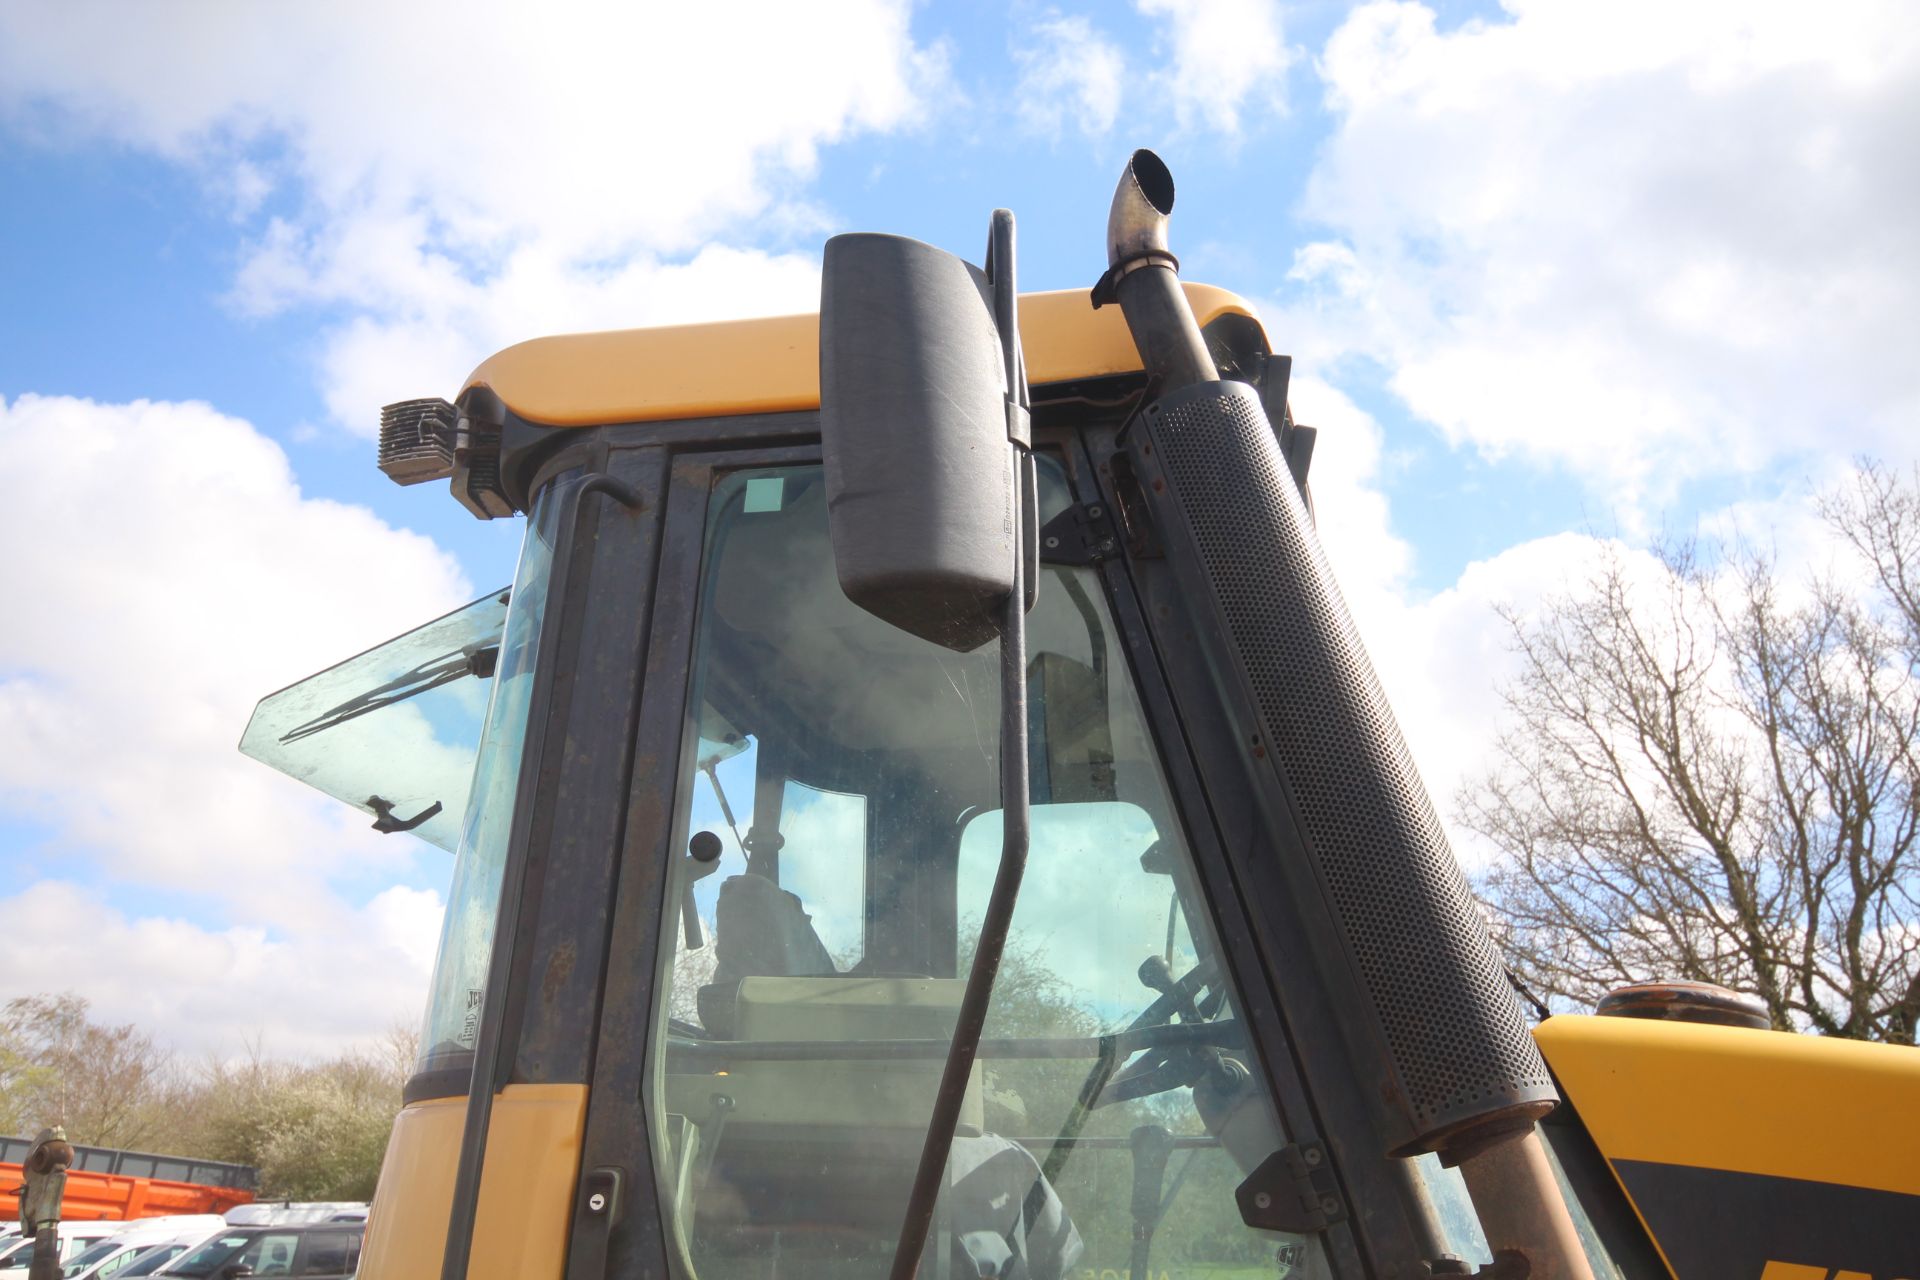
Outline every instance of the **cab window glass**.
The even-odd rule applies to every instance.
[[[422,1038],[421,1070],[441,1069],[467,1059],[476,1042],[528,722],[561,502],[557,482],[544,488],[529,519],[515,581],[510,593],[497,662],[462,826]]]
[[[863,958],[866,842],[865,827],[866,801],[862,795],[818,789],[790,779],[785,782],[784,818],[781,829],[785,842],[782,851],[783,883],[811,909],[817,934],[839,970],[849,969]]]
[[[693,829],[712,837],[720,854],[712,870],[692,886],[691,905],[703,933],[712,933],[722,885],[755,865],[765,871],[777,866],[776,879],[807,904],[813,927],[840,969],[862,959],[866,844],[866,796],[814,787],[787,777],[774,780],[780,789],[777,827],[755,785],[761,765],[755,740],[736,734],[737,751],[715,754],[712,739],[700,739],[702,758],[691,803]],[[734,800],[760,807],[734,813]],[[701,956],[683,957],[682,964],[699,965]],[[756,824],[747,825],[746,813],[756,814]]]
[[[1045,969],[1058,1007],[1073,1010],[1075,1028],[1090,1035],[1122,1030],[1144,1003],[1139,966],[1154,956],[1169,974],[1188,974],[1199,961],[1153,820],[1140,806],[1121,802],[1038,804],[1032,807],[1029,862],[1008,939],[1018,965]],[[960,840],[958,883],[973,896],[959,905],[972,933],[976,933],[1000,858],[1004,815],[997,808],[970,818]],[[986,1034],[1016,1033],[1023,1013],[1016,1001],[1001,1000],[990,1011]]]
[[[958,655],[895,629],[848,602],[834,580],[821,470],[801,467],[730,474],[717,484],[709,512],[679,800],[655,1056],[646,1081],[664,1204],[683,1267],[705,1280],[885,1277],[1000,853],[998,646]],[[1093,569],[1047,566],[1028,625],[1033,847],[975,1074],[969,1083],[922,1274],[1089,1280],[1161,1280],[1193,1274],[1326,1275],[1317,1242],[1244,1227],[1232,1193],[1245,1174],[1284,1144],[1100,581]],[[1043,520],[1069,505],[1062,469],[1043,461]]]

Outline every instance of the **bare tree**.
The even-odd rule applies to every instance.
[[[1533,615],[1506,613],[1520,674],[1503,690],[1511,718],[1490,771],[1461,791],[1458,818],[1505,853],[1478,882],[1512,966],[1528,984],[1564,1004],[1589,1005],[1612,986],[1655,978],[1707,980],[1759,995],[1777,1027],[1913,1044],[1920,1019],[1920,680],[1920,472],[1901,475],[1868,463],[1819,507],[1843,551],[1831,569],[1803,580],[1783,576],[1774,557],[1749,547],[1668,546],[1649,558],[1613,549],[1586,580]]]
[[[87,1000],[71,994],[20,997],[7,1002],[0,1018],[0,1115],[11,1120],[13,1132],[31,1132],[44,1124],[64,1123],[73,1142],[132,1148],[146,1142],[159,1123],[172,1055],[133,1025],[105,1025],[91,1020]]]

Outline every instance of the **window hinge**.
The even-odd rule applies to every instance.
[[[1318,1232],[1347,1216],[1323,1148],[1319,1143],[1289,1144],[1269,1156],[1236,1188],[1235,1196],[1244,1224],[1259,1229],[1293,1232]]]
[[[1102,503],[1071,506],[1045,523],[1039,531],[1040,561],[1045,564],[1090,565],[1112,557],[1119,553],[1117,533]]]

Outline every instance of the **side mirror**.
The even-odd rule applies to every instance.
[[[963,653],[1000,637],[1000,767],[1003,826],[1000,860],[943,1069],[943,1082],[966,1080],[972,1073],[1029,846],[1026,619],[1038,567],[1033,470],[1016,315],[1013,214],[1000,208],[989,223],[989,275],[931,246],[903,238],[872,234],[836,237],[826,245],[821,308],[821,422],[830,536],[840,588],[854,604],[917,636]],[[892,1280],[911,1280],[929,1232],[965,1091],[943,1087],[934,1102],[890,1272]]]
[[[821,313],[821,423],[831,542],[840,586],[850,600],[903,630],[958,651],[969,651],[999,635],[1005,599],[1014,586],[1019,511],[1015,456],[1009,446],[1007,364],[988,280],[981,271],[953,255],[912,239],[880,234],[849,234],[831,238],[825,247]]]
[[[219,1273],[220,1280],[241,1280],[254,1274],[252,1267],[242,1263],[235,1263],[221,1269]]]

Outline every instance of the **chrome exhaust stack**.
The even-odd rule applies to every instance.
[[[1092,301],[1096,308],[1111,302],[1120,305],[1148,375],[1161,395],[1196,383],[1218,381],[1219,375],[1178,280],[1178,261],[1168,248],[1167,221],[1174,204],[1174,184],[1168,167],[1149,149],[1134,151],[1115,190],[1107,225],[1108,269],[1093,290]]]

